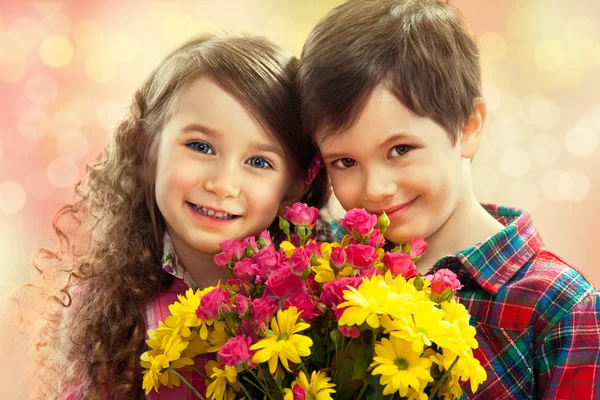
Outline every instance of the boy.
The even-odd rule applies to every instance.
[[[474,196],[471,180],[471,161],[479,147],[486,111],[481,95],[479,53],[473,36],[460,14],[444,2],[432,0],[351,0],[330,12],[311,33],[303,50],[298,79],[302,103],[302,115],[306,130],[318,143],[336,196],[345,209],[362,208],[380,215],[384,210],[392,220],[385,236],[394,243],[405,243],[413,237],[423,236],[431,246],[417,266],[422,274],[433,268],[450,268],[458,274],[463,285],[458,297],[468,307],[478,332],[479,348],[476,353],[489,377],[474,395],[464,386],[467,398],[488,399],[600,399],[600,301],[598,292],[577,272],[559,257],[546,249],[529,215],[520,209],[480,204]]]

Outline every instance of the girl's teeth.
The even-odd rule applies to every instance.
[[[196,209],[201,213],[208,216],[219,219],[231,219],[235,216],[233,216],[227,213],[218,212],[202,207],[195,206]]]

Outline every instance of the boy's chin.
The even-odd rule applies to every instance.
[[[386,240],[395,244],[405,244],[410,242],[414,238],[419,237],[423,237],[422,233],[416,232],[412,232],[406,229],[400,228],[395,229],[390,226],[386,231],[384,236]]]

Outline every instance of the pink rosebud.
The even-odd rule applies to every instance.
[[[281,268],[271,273],[265,284],[268,290],[268,294],[280,298],[286,298],[306,288],[305,282],[299,277],[293,274],[289,268]]]
[[[252,342],[251,338],[242,335],[234,337],[225,343],[218,351],[218,355],[225,365],[236,366],[249,360],[253,352],[248,349]]]
[[[259,237],[265,242],[267,246],[273,244],[272,239],[268,230],[264,230],[266,231],[262,231]]]
[[[319,211],[316,207],[310,207],[304,203],[297,202],[292,205],[292,207],[287,207],[287,211],[284,216],[284,218],[293,224],[297,226],[308,226],[313,229],[318,219]]]
[[[306,270],[311,264],[310,260],[311,254],[305,249],[301,248],[297,248],[294,252],[291,258],[290,263],[290,268],[293,274],[297,276],[302,276]]]
[[[263,248],[252,257],[252,261],[257,265],[259,280],[264,282],[270,274],[283,267],[287,268],[288,264],[284,254],[280,253],[275,250],[273,244]]]
[[[317,257],[321,257],[322,256],[321,251],[321,242],[312,241],[304,245],[304,248],[309,254],[312,257],[313,254],[317,255]]]
[[[345,264],[347,256],[345,251],[343,248],[339,247],[334,247],[332,250],[330,258],[331,262],[335,265],[336,268],[340,268]]]
[[[393,252],[391,253],[385,253],[382,260],[386,268],[391,272],[393,277],[400,275],[405,279],[409,279],[417,275],[416,266],[412,261],[410,255],[404,253],[398,252]]]
[[[219,314],[219,310],[223,308],[224,305],[229,305],[229,293],[220,288],[216,288],[203,295],[200,300],[200,304],[196,311],[196,314],[199,319],[208,320],[216,318]]]
[[[352,209],[346,213],[344,217],[340,222],[342,226],[346,228],[350,232],[355,232],[362,236],[366,236],[372,232],[377,222],[377,216],[370,214],[363,209]]]
[[[361,278],[365,277],[370,278],[375,275],[381,275],[381,271],[374,267],[367,267],[369,268],[364,268],[359,270],[356,276]]]
[[[253,300],[251,304],[251,323],[253,327],[252,331],[259,334],[263,334],[267,331],[269,322],[276,312],[277,311],[277,307],[274,300],[264,297],[257,299]]]
[[[345,326],[343,325],[338,327],[339,330],[344,336],[349,337],[356,339],[360,336],[360,331],[358,327],[356,326]]]
[[[259,251],[258,246],[255,236],[251,236],[244,239],[243,240],[244,250],[245,248],[249,248],[251,249],[255,252]]]
[[[253,263],[252,259],[245,258],[235,264],[233,270],[233,275],[238,279],[244,282],[254,283],[257,275],[259,274],[260,270],[259,266],[254,262]]]
[[[306,400],[306,391],[299,385],[297,384],[293,387],[292,392],[292,399],[295,400]]]
[[[415,258],[419,257],[424,253],[428,246],[428,244],[423,238],[419,237],[420,238],[415,238],[411,239],[410,245],[410,254],[411,258]]]
[[[356,244],[352,244],[345,249],[347,257],[347,262],[351,265],[356,268],[366,268],[371,266],[377,259],[377,254],[375,254],[375,248],[371,246],[365,245]]]
[[[243,295],[239,294],[238,294],[235,301],[237,313],[241,316],[244,316],[249,311],[250,305],[251,304],[249,298]]]
[[[427,275],[425,278],[431,282],[431,292],[437,295],[441,295],[446,288],[451,288],[454,294],[456,294],[456,291],[461,289],[462,286],[455,273],[447,269],[440,269],[432,275]]]
[[[319,316],[319,310],[316,306],[315,299],[308,293],[303,291],[289,297],[285,300],[283,310],[287,309],[290,307],[295,306],[299,312],[301,312],[300,318],[301,318],[308,323],[312,322],[315,318]]]
[[[369,237],[366,244],[372,246],[376,248],[380,248],[383,247],[386,242],[385,238],[381,235],[381,231],[379,229],[375,229],[371,235]]]

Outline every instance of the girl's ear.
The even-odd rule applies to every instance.
[[[293,203],[300,201],[309,188],[305,181],[304,177],[301,175],[294,179],[293,183],[289,186],[288,190],[285,196],[280,203],[279,211],[278,215],[282,216],[287,212],[287,207],[291,207]]]
[[[482,134],[487,112],[486,111],[486,106],[482,98],[475,98],[473,105],[473,113],[469,119],[465,123],[461,132],[461,143],[462,156],[463,158],[472,159],[478,151],[481,141]]]

